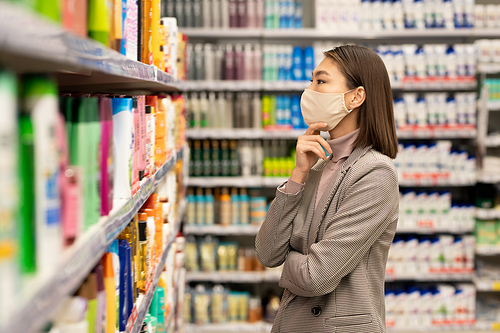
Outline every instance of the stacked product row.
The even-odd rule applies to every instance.
[[[480,314],[480,310],[476,308],[476,290],[473,284],[460,283],[455,285],[445,284],[412,286],[405,288],[392,288],[387,290],[385,299],[386,305],[386,326],[397,329],[453,330],[458,326],[474,327],[476,314]]]
[[[302,1],[298,0],[275,1],[265,0],[193,0],[189,1],[171,0],[164,1],[162,14],[171,17],[177,17],[180,27],[212,28],[302,28],[303,24],[302,13]]]
[[[264,271],[264,266],[257,260],[255,249],[252,247],[244,248],[239,246],[238,242],[221,242],[216,238],[209,236],[197,240],[193,237],[187,238],[185,253],[185,267],[188,272],[196,272],[200,271],[204,272],[227,271]]]
[[[260,196],[258,190],[250,190],[248,193],[246,188],[236,189],[220,188],[210,189],[197,188],[195,192],[194,188],[189,188],[187,198],[188,202],[186,218],[186,224],[199,226],[216,224],[225,226],[232,225],[260,225],[264,220],[267,209],[267,202],[265,197]]]
[[[460,231],[471,231],[474,229],[475,217],[475,209],[473,204],[462,204],[452,203],[451,192],[424,192],[406,191],[400,192],[399,217],[398,228],[401,230],[437,230]]]
[[[500,220],[491,219],[493,220],[477,220],[475,226],[475,232],[477,244],[478,246],[482,245],[491,246],[495,247],[500,246]]]
[[[446,128],[450,129],[462,127],[476,128],[476,105],[477,93],[473,92],[471,93],[456,93],[452,95],[445,93],[426,93],[421,96],[416,93],[404,93],[401,98],[394,99],[394,112],[396,127],[401,129],[411,127],[423,128],[427,127],[434,128]]]
[[[386,269],[386,275],[397,278],[406,277],[412,278],[445,275],[447,276],[456,274],[473,273],[474,265],[475,237],[471,235],[467,235],[462,237],[455,237],[448,235],[440,235],[442,236],[424,237],[416,237],[412,236],[405,238],[396,237],[390,249]]]
[[[235,322],[242,322],[255,323],[263,319],[268,322],[273,322],[278,310],[279,302],[279,296],[273,295],[266,299],[262,299],[257,296],[253,296],[248,292],[241,292],[233,291],[220,285],[216,285],[212,288],[199,284],[195,288],[186,290],[184,297],[184,322],[200,325],[215,324],[221,324]]]
[[[186,75],[186,49],[187,37],[178,31],[177,21],[173,16],[161,18],[162,0],[123,1],[119,0],[81,0],[75,3],[67,0],[58,0],[46,1],[39,0],[35,1],[22,1],[23,5],[62,25],[67,30],[81,37],[89,37],[121,53],[130,59],[152,65],[172,75],[176,78],[185,79]]]
[[[157,269],[164,269],[158,265],[166,245],[170,230],[167,214],[163,207],[170,209],[169,204],[158,201],[157,194],[152,194],[148,199],[140,211],[111,245],[100,261],[80,287],[74,296],[67,299],[59,312],[53,317],[54,325],[53,329],[64,333],[77,332],[104,332],[109,333],[124,332],[134,324],[134,318],[137,314],[139,302],[152,286],[154,275]],[[150,325],[164,332],[169,314],[172,310],[173,298],[174,278],[176,278],[174,266],[182,267],[183,256],[176,255],[176,247],[174,243],[168,254],[166,268],[166,272],[162,274],[151,304],[148,311],[150,316],[143,325]],[[184,242],[183,238],[178,238],[178,242],[181,246]],[[168,186],[175,188],[175,184]],[[73,312],[78,309],[77,313]]]
[[[316,0],[316,27],[322,30],[330,29],[337,30],[353,30],[370,31],[414,29],[418,30],[433,29],[469,29],[474,27],[475,18],[482,23],[483,27],[485,22],[483,5],[480,9],[475,7],[475,0],[460,1],[440,0],[429,2],[418,0],[363,0],[355,2],[344,0]]]
[[[5,281],[19,281],[18,275],[49,274],[53,272],[64,249],[70,245],[103,216],[107,216],[113,208],[113,201],[129,198],[140,189],[142,179],[151,177],[184,142],[183,96],[167,97],[160,100],[155,96],[135,96],[131,98],[83,97],[58,96],[57,84],[52,77],[41,75],[27,75],[19,82],[14,74],[3,70],[0,74],[0,94],[4,120],[0,126],[0,132],[6,143],[1,149],[3,157],[1,185],[4,190],[2,196],[1,214],[7,217],[0,233],[0,243],[10,250],[1,254],[6,263],[5,270]],[[2,288],[2,304],[9,304],[16,291],[24,286],[16,288]],[[1,314],[8,313],[9,308],[5,308]]]
[[[464,150],[452,150],[452,141],[441,140],[430,144],[422,144],[409,143],[405,144],[399,143],[399,152],[394,162],[398,171],[400,179],[411,178],[411,179],[432,180],[440,179],[464,182],[475,182],[476,161],[474,156],[470,156],[468,152]]]
[[[300,106],[300,95],[272,95],[264,94],[261,99],[259,93],[252,93],[243,92],[235,93],[219,93],[211,92],[207,95],[204,91],[200,93],[191,93],[187,101],[187,108],[189,116],[189,127],[194,128],[262,128],[270,130],[277,129],[304,129],[308,127],[303,118]],[[400,118],[406,114],[406,108],[399,107]],[[411,122],[416,113],[413,113],[407,116]],[[417,111],[409,107],[407,107],[411,113]]]

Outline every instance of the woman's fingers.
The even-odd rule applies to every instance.
[[[305,133],[305,135],[317,135],[320,133],[319,129],[324,127],[327,126],[327,123],[321,122],[317,123],[314,123],[309,126]]]
[[[303,153],[311,152],[315,154],[319,157],[325,160],[327,159],[326,155],[320,144],[318,142],[306,141],[297,146],[297,150]]]
[[[313,135],[305,136],[304,134],[304,139],[308,141],[315,142],[317,142],[322,146],[331,154],[333,153],[331,147],[325,139],[319,135]]]

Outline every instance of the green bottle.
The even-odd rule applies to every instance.
[[[35,7],[36,11],[43,15],[44,16],[58,23],[62,22],[61,21],[61,1],[59,0],[36,0]]]
[[[109,13],[107,4],[108,0],[88,0],[88,29],[89,37],[105,45],[105,46],[109,46],[109,40],[110,26]]]

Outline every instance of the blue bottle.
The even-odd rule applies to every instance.
[[[305,61],[304,72],[304,76],[306,80],[311,80],[312,78],[312,72],[314,69],[314,51],[311,45],[304,48],[304,57]]]
[[[302,127],[303,118],[301,113],[300,106],[300,96],[298,95],[293,95],[291,99],[291,121],[293,129],[301,129]]]
[[[288,126],[291,125],[291,99],[290,95],[284,95],[282,100],[283,106],[283,124]]]
[[[300,0],[296,0],[298,1],[295,1],[294,22],[294,27],[298,29],[302,29],[303,27],[303,14],[302,1]]]
[[[299,81],[304,80],[304,66],[305,66],[303,50],[299,46],[295,46],[293,50],[292,59],[292,63],[291,74],[292,80]]]

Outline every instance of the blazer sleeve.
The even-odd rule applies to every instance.
[[[343,277],[352,272],[374,243],[383,233],[391,222],[397,219],[399,195],[397,175],[393,165],[388,161],[379,160],[364,166],[361,175],[348,189],[345,196],[333,218],[327,221],[328,225],[323,239],[310,246],[308,254],[304,255],[295,251],[290,251],[286,259],[279,285],[300,296],[310,297],[328,294],[335,290]]]
[[[280,190],[283,187],[281,185],[276,192],[276,196],[271,204],[264,221],[257,235],[255,242],[257,257],[263,266],[270,267],[275,267],[279,266],[284,262],[286,257],[290,250],[290,240],[292,233],[293,225],[293,221],[298,211],[302,197],[303,191],[303,187],[298,187],[296,193],[287,193]]]

